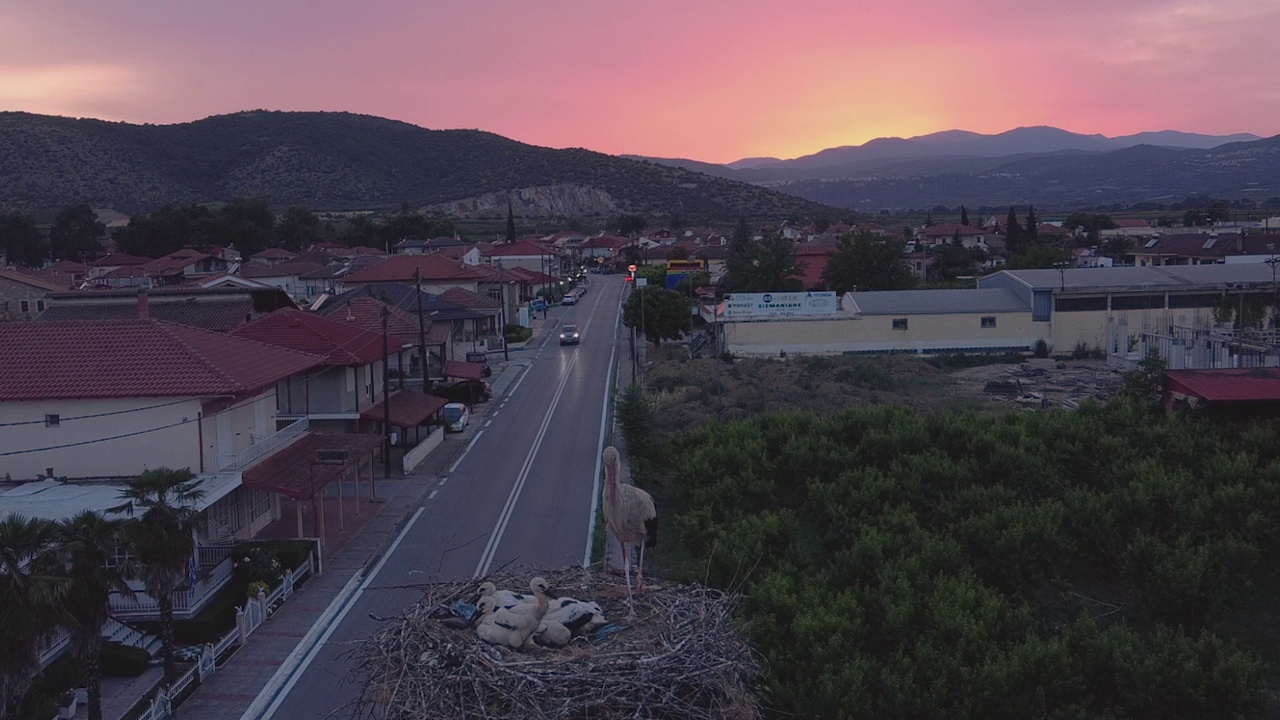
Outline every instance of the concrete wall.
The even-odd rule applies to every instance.
[[[46,297],[49,291],[19,282],[0,277],[0,321],[27,321],[36,319],[43,311]],[[22,301],[27,301],[27,311],[22,311]]]
[[[244,397],[224,402],[206,403],[201,425],[203,454],[207,457],[215,455],[228,455],[239,453],[276,432],[276,406],[275,389],[271,388],[252,397]],[[200,472],[198,463],[191,466],[193,471]],[[205,469],[211,471],[211,466]]]
[[[405,454],[403,458],[403,471],[407,475],[421,463],[429,454],[443,443],[445,432],[443,426],[434,426],[428,435],[416,446]]]
[[[163,466],[174,468],[190,467],[194,473],[200,469],[200,444],[197,418],[202,406],[198,399],[163,398],[0,402],[0,447],[7,451],[51,449],[17,455],[0,456],[0,477],[7,475],[16,480],[34,479],[51,467],[55,476],[73,478],[134,476],[147,469]],[[59,414],[58,426],[47,427],[43,419],[49,414]],[[73,418],[104,413],[114,414],[77,420]],[[75,445],[105,438],[119,439]],[[8,425],[32,420],[39,421],[31,424]],[[146,430],[152,431],[126,437],[118,437]]]
[[[1029,312],[916,315],[871,315],[802,320],[798,319],[725,323],[725,340],[728,352],[740,355],[778,355],[784,350],[789,354],[836,354],[846,352],[881,352],[885,351],[942,352],[965,349],[1028,350],[1039,338],[1048,336],[1047,323],[1033,323]],[[907,329],[894,329],[894,319],[907,319]],[[995,327],[982,327],[982,318],[995,318]]]
[[[1130,336],[1136,341],[1141,332],[1149,330],[1165,333],[1170,325],[1188,327],[1213,324],[1213,310],[1209,308],[1176,308],[1164,309],[1070,312],[1055,311],[1052,316],[1052,347],[1055,352],[1070,352],[1079,342],[1090,348],[1102,348],[1110,354],[1126,354]]]

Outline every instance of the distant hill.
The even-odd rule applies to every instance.
[[[1112,138],[1098,134],[1084,135],[1048,126],[1019,127],[1005,132],[990,135],[958,130],[951,130],[908,138],[878,138],[861,145],[832,148],[789,160],[765,159],[744,159],[726,165],[737,170],[765,168],[776,171],[803,170],[841,165],[870,160],[947,156],[998,157],[1009,155],[1050,153],[1068,150],[1091,152],[1107,152],[1143,144],[1161,145],[1169,147],[1204,149],[1235,142],[1255,141],[1262,138],[1251,134],[1216,136],[1170,131],[1148,132]],[[806,179],[793,173],[791,177],[775,179]]]
[[[1149,201],[1172,201],[1191,195],[1207,195],[1264,200],[1280,195],[1280,137],[1264,140],[1250,134],[1214,136],[1174,131],[1149,132],[1114,138],[1073,133],[1051,127],[1025,127],[994,135],[952,130],[909,138],[879,138],[858,146],[834,148],[791,160],[768,158],[746,159],[714,168],[717,176],[750,182],[838,207],[867,211],[890,208],[968,205],[1026,205],[1069,208]],[[698,169],[697,161],[681,160],[681,167]]]
[[[1067,209],[1149,201],[1170,203],[1192,195],[1263,200],[1280,196],[1280,135],[1269,139],[1223,145],[1210,149],[1180,149],[1143,145],[1105,153],[1070,152],[999,159],[950,159],[953,172],[934,172],[901,160],[896,166],[884,166],[876,176],[839,179],[813,179],[773,185],[816,201],[852,209],[867,210],[898,207],[927,207],[935,205],[1001,206],[1035,204],[1039,207]]]
[[[0,209],[56,209],[80,202],[132,213],[170,204],[223,201],[238,196],[261,198],[278,208],[299,204],[316,210],[353,210],[411,206],[470,217],[505,217],[509,200],[523,217],[605,216],[628,212],[654,216],[677,212],[686,221],[731,221],[739,216],[770,218],[831,212],[813,202],[760,187],[656,163],[624,159],[580,149],[557,150],[524,144],[490,133],[472,130],[430,130],[398,121],[347,113],[252,111],[172,125],[138,125],[10,112],[0,113]]]

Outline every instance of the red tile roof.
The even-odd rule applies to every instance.
[[[63,292],[67,290],[66,284],[56,284],[31,275],[24,274],[19,272],[6,270],[0,268],[0,279],[6,280],[51,292]]]
[[[346,323],[294,309],[282,309],[264,316],[234,331],[235,336],[324,357],[326,364],[333,366],[364,365],[383,358],[381,334],[362,329]],[[399,347],[394,338],[389,341],[391,348]]]
[[[330,483],[346,474],[366,456],[382,447],[384,442],[383,435],[359,433],[332,434],[308,432],[292,443],[251,466],[244,472],[243,481],[245,486],[263,488],[297,499],[309,499]],[[340,464],[317,463],[319,451],[346,451],[348,459]]]
[[[1240,368],[1234,369],[1200,370],[1172,370],[1166,372],[1170,391],[1196,396],[1208,402],[1280,402],[1280,368]]]
[[[325,314],[325,318],[377,333],[381,332],[381,310],[386,304],[372,297],[355,297],[333,311]],[[413,313],[391,305],[388,320],[388,330],[393,337],[390,342],[393,349],[407,343],[416,344],[419,336],[419,324],[416,312],[416,303],[412,303]],[[432,337],[433,324],[430,319],[424,319],[423,326],[428,337]],[[396,338],[401,341],[397,345]],[[446,324],[443,329],[448,329]]]
[[[112,253],[98,260],[94,261],[90,264],[96,267],[117,267],[142,265],[152,261],[153,259],[149,257],[134,256],[124,253]]]
[[[323,363],[320,357],[209,331],[149,319],[89,322],[41,322],[0,324],[0,386],[0,400],[86,399],[90,398],[234,396],[254,392]]]
[[[294,258],[294,254],[280,248],[269,248],[250,256],[251,259],[264,259],[268,260],[277,259],[281,260]]]
[[[986,231],[972,226],[967,226],[959,224],[942,224],[926,228],[920,233],[922,237],[941,238],[948,239],[954,237],[957,232],[963,237],[990,234]]]
[[[406,428],[413,428],[422,424],[446,405],[449,401],[443,398],[406,389],[402,389],[390,394],[390,425]],[[375,405],[362,411],[360,416],[364,419],[379,422],[385,421],[386,411],[384,403],[380,402]]]
[[[546,247],[532,241],[527,240],[495,246],[486,254],[490,257],[536,257],[548,255],[556,255],[557,253]]]
[[[1148,222],[1141,219],[1123,218],[1114,220],[1113,221],[1117,228],[1149,228],[1150,226]]]
[[[441,298],[469,309],[497,309],[501,308],[501,302],[490,297],[458,288],[454,288],[439,294]]]
[[[455,281],[478,280],[488,277],[490,269],[462,265],[458,262],[434,253],[433,255],[396,255],[344,278],[346,283],[405,282],[413,282],[415,270],[419,271],[422,281],[437,281],[446,280]]]
[[[146,263],[143,267],[149,272],[161,273],[181,271],[189,265],[214,256],[189,249],[182,249]]]

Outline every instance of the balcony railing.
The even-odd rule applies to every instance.
[[[240,471],[287,445],[307,431],[309,427],[309,419],[305,416],[246,449],[234,454],[204,454],[205,472],[219,472]]]
[[[40,665],[42,669],[50,664],[62,654],[70,646],[70,635],[66,629],[59,627],[52,633],[42,640],[40,650]]]
[[[188,585],[174,591],[172,597],[174,615],[181,618],[193,616],[201,610],[231,579],[234,567],[233,559],[228,555],[213,567],[202,570],[193,590]],[[159,606],[155,599],[145,592],[137,590],[132,597],[117,593],[111,595],[110,600],[112,614],[125,619],[157,617],[159,613]]]

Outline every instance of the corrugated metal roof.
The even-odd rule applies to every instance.
[[[1175,289],[1181,286],[1215,284],[1230,282],[1269,284],[1273,281],[1271,266],[1260,263],[1242,263],[1166,266],[1095,268],[1069,268],[1063,273],[1055,269],[1004,270],[979,280],[980,286],[991,278],[998,276],[1012,277],[1035,289],[1056,289],[1063,286],[1068,290],[1107,289],[1140,286]]]
[[[846,309],[856,313],[866,315],[894,314],[898,315],[997,312],[1028,312],[1030,308],[1009,289],[954,289],[854,292],[845,295]]]
[[[1176,370],[1167,372],[1170,390],[1196,396],[1210,402],[1271,402],[1280,401],[1280,368],[1242,368],[1238,369],[1198,370]]]

